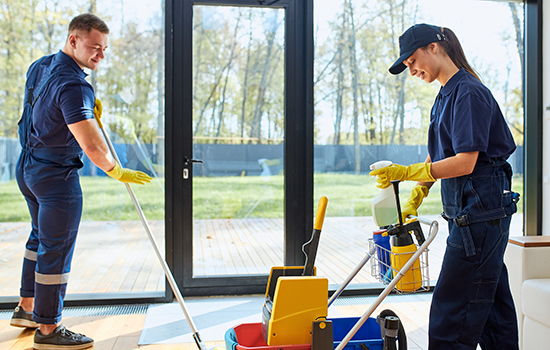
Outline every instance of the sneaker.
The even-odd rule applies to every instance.
[[[35,331],[33,348],[39,350],[47,350],[70,349],[86,349],[93,346],[94,340],[81,334],[72,332],[67,329],[62,325],[59,325],[50,335],[42,335],[38,329]]]
[[[24,311],[22,307],[18,306],[15,309],[10,321],[10,325],[16,327],[39,328],[39,324],[38,324],[32,320],[32,312],[28,312]]]

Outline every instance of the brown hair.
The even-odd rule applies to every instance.
[[[74,30],[89,32],[93,29],[95,29],[104,34],[109,34],[109,29],[106,23],[98,17],[94,15],[89,13],[85,13],[77,16],[70,21],[69,28],[69,34]]]
[[[477,72],[471,67],[466,58],[461,45],[458,39],[453,31],[449,28],[441,27],[441,32],[444,36],[445,40],[440,41],[436,42],[443,48],[445,52],[456,66],[459,69],[464,68],[464,70],[473,75],[476,79],[481,80]]]

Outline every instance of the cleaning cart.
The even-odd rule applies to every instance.
[[[295,267],[273,267],[266,290],[266,299],[262,312],[262,322],[241,324],[230,329],[225,333],[226,350],[334,350],[383,350],[395,348],[395,339],[399,338],[399,349],[406,349],[406,337],[400,321],[391,310],[384,310],[377,318],[369,317],[391,291],[396,290],[400,293],[410,293],[429,290],[427,248],[434,239],[438,230],[438,224],[419,218],[407,223],[400,222],[388,228],[388,232],[395,237],[414,234],[417,240],[414,252],[394,252],[387,250],[382,254],[390,254],[391,261],[397,262],[403,266],[397,270],[377,253],[383,251],[370,239],[367,254],[328,301],[328,279],[315,275],[314,261],[326,207],[326,198],[322,197],[318,208],[312,239],[304,245],[303,250],[306,255],[306,265]],[[370,259],[373,263],[371,267],[373,275],[382,280],[386,280],[387,285],[377,299],[360,318],[327,318],[328,308]],[[419,223],[429,225],[429,235],[425,240]],[[381,277],[378,267],[380,262],[387,264],[384,271],[391,271]],[[414,277],[405,284],[398,285],[405,275]],[[398,184],[394,184],[396,193],[396,200],[398,201]],[[398,202],[399,219],[401,214]]]
[[[394,291],[399,294],[421,292],[430,290],[430,282],[428,270],[428,247],[434,240],[438,232],[438,222],[424,219],[420,217],[411,217],[412,221],[406,223],[402,222],[399,194],[399,181],[392,181],[397,207],[399,222],[387,228],[388,234],[395,236],[402,236],[406,234],[414,235],[416,239],[415,252],[395,252],[387,249],[375,243],[373,239],[369,239],[369,251],[363,259],[354,269],[335,293],[331,297],[328,304],[330,306],[349,284],[361,269],[365,266],[367,262],[371,261],[371,271],[372,275],[387,285],[377,298],[356,322],[346,335],[335,346],[335,350],[347,349],[347,345],[354,342],[362,329],[372,321],[371,316],[375,309],[380,305],[387,295]],[[381,350],[391,349],[386,342],[399,331],[403,334],[402,326],[396,331],[392,330],[384,335],[384,327],[382,327],[381,336],[385,343]],[[429,226],[428,237],[424,237],[420,223]],[[394,264],[388,264],[388,255],[390,262],[398,261],[400,266],[399,271]],[[406,349],[406,339],[404,344],[400,344],[399,349]],[[408,275],[410,280],[403,283],[402,279]],[[380,273],[380,269],[387,271],[384,275]],[[378,323],[385,322],[378,317]]]

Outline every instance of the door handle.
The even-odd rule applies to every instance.
[[[187,158],[189,157],[184,157],[184,164],[183,175],[183,179],[188,179],[189,177],[189,170],[188,168],[190,164],[196,163],[198,164],[202,164],[203,162],[202,160],[192,159]]]
[[[189,159],[188,157],[184,157],[184,166],[189,166],[190,163],[197,163],[202,164],[203,162],[203,160],[193,159]]]

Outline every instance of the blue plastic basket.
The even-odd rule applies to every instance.
[[[361,343],[367,346],[371,350],[383,350],[383,338],[382,340],[380,325],[376,322],[376,318],[370,317],[365,322],[343,349],[346,350],[362,350]],[[348,318],[335,318],[331,319],[333,326],[333,336],[334,348],[336,348],[347,334],[353,328],[360,318],[356,317],[350,317]]]

